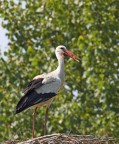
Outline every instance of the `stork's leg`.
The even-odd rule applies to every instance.
[[[46,110],[45,117],[44,130],[44,135],[46,135],[46,129],[48,117],[48,113],[49,107],[47,107]]]
[[[32,138],[36,137],[35,136],[34,129],[35,131],[35,121],[37,106],[34,110],[33,115],[33,119],[32,132]]]

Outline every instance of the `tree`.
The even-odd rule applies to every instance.
[[[48,133],[60,132],[66,133],[68,132],[82,134],[89,134],[106,135],[118,137],[119,133],[119,120],[119,105],[118,107],[119,99],[118,95],[119,87],[119,56],[118,58],[119,52],[118,43],[119,35],[118,30],[119,6],[117,0],[109,0],[105,1],[99,0],[95,1],[85,0],[64,0],[59,1],[55,0],[44,1],[34,0],[20,1],[17,3],[12,0],[8,1],[2,1],[0,10],[1,16],[4,20],[2,26],[9,31],[7,35],[9,39],[8,50],[5,54],[6,58],[5,59],[1,57],[0,62],[0,71],[1,75],[0,80],[0,95],[1,99],[0,112],[1,113],[0,120],[1,127],[0,128],[0,139],[2,140],[14,138],[15,139],[23,139],[31,137],[31,124],[32,110],[26,111],[18,115],[14,115],[14,111],[17,103],[22,95],[22,91],[30,80],[36,75],[53,70],[56,63],[56,59],[54,53],[55,47],[62,44],[75,53],[77,53],[81,59],[80,63],[76,63],[67,59],[65,68],[66,72],[66,81],[65,88],[62,93],[59,94],[58,98],[59,99],[52,104],[49,117],[48,129]],[[42,134],[42,128],[44,116],[44,107],[39,112],[37,118],[37,125],[36,130],[38,136]]]

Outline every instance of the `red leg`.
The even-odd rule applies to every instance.
[[[47,107],[46,109],[45,118],[44,131],[44,135],[46,135],[46,129],[48,117],[48,112],[49,108]]]
[[[33,115],[33,119],[32,132],[32,138],[35,138],[35,131],[34,133],[35,127],[35,121],[37,106],[34,110]]]

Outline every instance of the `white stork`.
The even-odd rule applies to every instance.
[[[65,80],[64,69],[64,56],[68,56],[72,58],[74,60],[79,61],[79,58],[71,52],[67,50],[65,46],[61,45],[56,48],[55,53],[58,60],[58,65],[57,69],[47,74],[37,75],[39,76],[34,77],[32,81],[28,84],[24,91],[24,96],[21,98],[16,107],[16,114],[21,112],[26,109],[32,106],[36,107],[35,108],[33,115],[33,120],[32,135],[33,139],[34,137],[34,130],[35,122],[34,124],[36,111],[37,108],[45,105],[47,106],[46,111],[45,118],[44,131],[44,135],[46,135],[46,126],[48,114],[48,109],[51,103],[63,85]]]

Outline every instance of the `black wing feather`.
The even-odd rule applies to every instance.
[[[22,97],[18,103],[16,109],[16,113],[15,111],[16,114],[19,113],[28,108],[41,102],[47,101],[48,100],[57,95],[55,94],[57,93],[47,93],[41,94],[43,93],[38,94],[35,90],[32,90],[32,91]]]
[[[43,84],[42,85],[43,78],[39,78],[41,79],[35,79],[30,82],[24,90],[24,92],[23,90],[24,94],[26,94],[33,90],[34,89],[41,87]]]
[[[24,91],[24,96],[21,98],[16,107],[16,111],[15,112],[16,114],[19,113],[28,108],[41,102],[47,101],[48,100],[57,95],[55,94],[57,93],[40,93],[40,94],[35,91],[35,89],[40,87],[44,84],[42,84],[43,78],[41,79],[37,79],[30,82]]]

